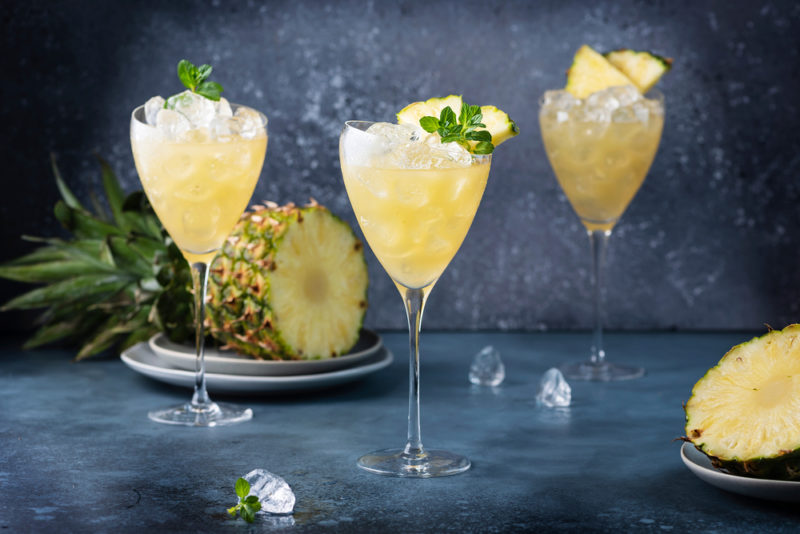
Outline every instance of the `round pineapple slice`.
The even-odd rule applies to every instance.
[[[366,297],[368,278],[362,245],[348,225],[316,203],[306,207],[266,205],[244,214],[210,268],[207,315],[207,324],[210,334],[229,348],[260,359],[324,359],[344,354],[357,342],[367,304]]]
[[[685,407],[687,436],[696,448],[708,455],[714,465],[742,475],[757,477],[791,480],[800,480],[800,325],[791,325],[780,331],[772,331],[763,336],[733,347],[693,388],[692,395]]]

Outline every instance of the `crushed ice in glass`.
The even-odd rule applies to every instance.
[[[487,386],[497,386],[502,383],[505,377],[505,369],[500,357],[500,353],[491,346],[486,346],[479,352],[475,356],[469,370],[469,378],[470,382],[476,385]]]
[[[295,496],[291,489],[284,479],[264,469],[255,469],[243,477],[246,480],[251,484],[250,495],[256,495],[262,505],[261,510],[257,513],[288,514],[292,512],[295,504]]]
[[[472,156],[468,150],[456,143],[442,144],[438,134],[429,134],[414,126],[386,123],[374,123],[364,132],[353,127],[344,141],[348,163],[359,165],[380,165],[408,169],[452,168],[472,165]]]
[[[544,373],[540,382],[539,390],[536,397],[538,404],[549,408],[560,407],[568,407],[571,402],[571,388],[558,368],[552,368]]]
[[[593,93],[583,100],[577,98],[564,90],[557,90],[547,91],[542,98],[540,112],[542,119],[554,120],[561,123],[571,119],[580,122],[610,123],[615,122],[647,122],[651,114],[663,114],[663,104],[655,99],[646,98],[632,85],[613,87]]]
[[[165,99],[159,96],[152,97],[144,105],[145,122],[151,126],[155,126],[155,131],[144,128],[137,128],[136,136],[151,136],[155,139],[180,140],[194,142],[200,142],[217,139],[226,140],[232,136],[239,136],[250,139],[255,137],[263,132],[263,118],[257,111],[240,106],[234,113],[230,104],[224,97],[217,101],[212,101],[188,90]]]

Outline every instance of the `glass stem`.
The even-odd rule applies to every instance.
[[[191,403],[193,410],[206,410],[212,402],[207,394],[204,361],[204,343],[205,339],[204,328],[204,312],[208,278],[208,264],[203,262],[196,262],[191,265],[195,305],[196,351],[196,370],[194,394]]]
[[[416,458],[422,458],[425,454],[421,439],[420,403],[419,339],[423,310],[427,297],[426,288],[418,289],[404,288],[398,285],[405,303],[409,330],[410,359],[409,364],[409,403],[408,426],[408,439],[403,454]]]
[[[591,230],[588,232],[590,240],[592,256],[593,312],[593,338],[590,359],[593,364],[599,365],[605,362],[605,353],[603,346],[603,273],[606,251],[608,240],[611,234],[611,230]]]

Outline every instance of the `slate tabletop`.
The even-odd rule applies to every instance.
[[[472,470],[457,476],[428,480],[387,478],[360,471],[354,464],[361,453],[404,445],[407,413],[407,334],[387,331],[383,340],[396,357],[393,365],[356,383],[320,392],[267,397],[215,397],[252,406],[255,419],[241,425],[208,429],[161,426],[146,419],[147,410],[188,399],[189,390],[161,384],[132,372],[113,354],[99,360],[73,363],[68,349],[21,351],[19,339],[0,340],[0,532],[517,532],[575,531],[580,532],[797,532],[800,527],[800,505],[757,500],[730,494],[705,484],[685,468],[679,455],[683,418],[682,406],[697,379],[733,345],[750,338],[752,333],[616,333],[606,336],[609,360],[645,366],[647,373],[643,379],[618,383],[571,383],[573,402],[569,408],[552,410],[536,407],[535,396],[539,379],[548,368],[587,353],[588,333],[424,332],[422,340],[422,433],[424,445],[466,454],[473,462]],[[253,525],[229,518],[224,510],[235,503],[233,481],[254,468],[264,468],[285,478],[298,497],[292,516],[259,517]],[[508,378],[497,388],[472,387],[467,378],[470,359],[487,344],[501,351]]]

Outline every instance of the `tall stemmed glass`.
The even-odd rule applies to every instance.
[[[212,402],[206,390],[204,359],[204,314],[209,265],[249,202],[262,168],[267,145],[267,118],[256,110],[233,104],[231,108],[232,118],[222,118],[210,127],[194,127],[184,118],[169,110],[161,128],[147,123],[144,105],[133,110],[131,122],[131,143],[137,170],[145,192],[158,217],[191,266],[195,299],[196,345],[196,373],[194,393],[190,402],[149,412],[149,418],[160,423],[193,426],[212,426],[242,422],[252,418],[252,410],[235,405]]]
[[[664,120],[664,97],[659,91],[651,91],[644,99],[633,86],[623,86],[595,93],[583,100],[576,99],[565,91],[548,91],[540,101],[540,126],[547,155],[560,185],[587,231],[591,242],[593,297],[593,341],[589,360],[564,365],[560,368],[568,378],[607,381],[638,378],[644,375],[644,369],[608,363],[603,346],[602,276],[607,242],[615,225],[642,184],[658,149]]]
[[[410,352],[409,369],[409,406],[407,442],[404,448],[380,450],[361,456],[358,466],[373,473],[405,477],[431,477],[453,475],[469,469],[471,463],[466,457],[445,451],[424,448],[421,440],[420,409],[419,336],[424,305],[434,285],[458,250],[470,227],[486,185],[492,156],[479,156],[449,151],[442,145],[433,145],[417,140],[410,128],[384,123],[348,121],[340,136],[340,156],[343,178],[352,207],[370,247],[399,290],[405,304],[408,319]]]

